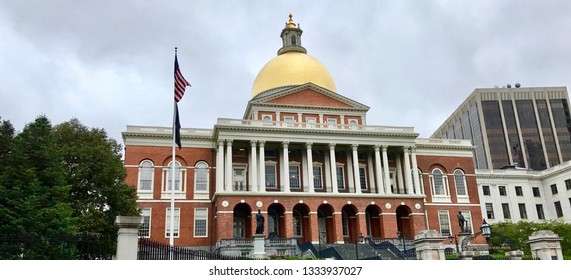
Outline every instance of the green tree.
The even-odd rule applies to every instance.
[[[76,221],[72,216],[73,210],[71,206],[69,193],[70,187],[65,180],[65,166],[53,134],[51,124],[45,116],[40,116],[33,123],[27,124],[22,132],[10,140],[10,135],[13,131],[9,124],[3,123],[2,128],[2,141],[6,141],[9,145],[2,147],[3,152],[2,163],[0,167],[0,231],[4,234],[15,234],[28,238],[20,242],[1,242],[0,256],[3,259],[66,259],[74,255],[74,248],[68,244],[52,241],[54,237],[61,237],[76,234]]]
[[[66,170],[66,180],[71,186],[70,194],[74,211],[73,216],[79,218],[79,231],[95,239],[101,253],[111,254],[115,252],[117,229],[114,225],[115,217],[121,215],[139,215],[136,206],[136,193],[134,188],[124,184],[126,172],[122,162],[121,147],[114,139],[109,138],[103,129],[89,128],[80,123],[76,118],[55,127],[54,134],[62,155]]]
[[[10,122],[6,120],[2,120],[0,116],[0,169],[5,159],[8,155],[11,149],[12,144],[15,136],[15,131],[13,126]]]
[[[531,255],[530,247],[528,243],[526,242],[533,233],[540,230],[548,230],[552,231],[564,239],[561,242],[562,252],[564,256],[571,256],[571,224],[568,224],[557,221],[553,221],[541,223],[525,221],[521,221],[517,223],[505,222],[492,225],[492,235],[488,243],[499,252],[508,251],[507,246],[513,247],[512,249],[518,249],[523,250],[525,255]],[[498,249],[503,247],[506,249]]]

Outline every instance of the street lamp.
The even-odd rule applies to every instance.
[[[483,236],[484,236],[486,240],[487,242],[492,234],[492,231],[490,225],[485,221],[487,220],[483,219],[482,226],[480,228],[481,231]]]
[[[401,233],[401,231],[397,231],[397,236],[400,240],[401,238],[401,242],[403,246],[403,257],[406,257],[406,246],[404,234]]]

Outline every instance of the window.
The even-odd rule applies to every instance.
[[[301,188],[300,183],[300,169],[299,171],[300,166],[296,164],[290,164],[289,167],[289,178],[290,188],[293,189],[299,189]]]
[[[515,191],[517,196],[523,196],[523,194],[522,187],[520,186],[515,186]]]
[[[367,182],[366,171],[365,167],[359,167],[359,171],[360,181],[361,188],[362,190],[366,190],[367,188]]]
[[[303,217],[301,213],[297,209],[293,211],[293,226],[294,236],[302,236],[303,230]]]
[[[174,181],[174,191],[179,192],[181,191],[181,166],[179,162],[174,162],[175,166]],[[171,161],[168,166],[168,168],[165,173],[166,186],[167,186],[166,190],[171,192],[172,184],[172,177],[171,175],[173,162]]]
[[[502,208],[504,219],[511,219],[510,209],[509,208],[509,204],[507,203],[502,203]]]
[[[522,219],[526,219],[528,218],[527,215],[526,207],[524,203],[520,203],[519,205],[518,203],[518,206],[520,214],[520,218]]]
[[[262,118],[263,123],[266,124],[271,124],[272,122],[272,116],[270,115],[263,115]]]
[[[438,213],[439,220],[440,230],[442,236],[447,236],[451,235],[450,227],[449,212],[445,210],[439,210]]]
[[[293,126],[294,121],[294,117],[292,116],[285,116],[284,118],[284,122],[288,125],[286,126]]]
[[[538,187],[534,187],[532,188],[533,194],[533,196],[536,197],[540,197],[540,191]]]
[[[179,237],[180,219],[180,208],[174,208],[174,220],[173,233],[173,237]],[[165,225],[165,237],[170,237],[171,227],[171,208],[167,208],[166,210]]]
[[[558,202],[554,202],[554,204],[556,212],[558,218],[563,217],[563,213],[560,201],[556,201]]]
[[[316,122],[316,118],[314,117],[306,117],[306,127],[311,128],[315,127]]]
[[[327,118],[326,122],[327,122],[329,128],[335,128],[337,124],[337,119],[333,118]]]
[[[486,210],[486,214],[488,219],[494,219],[494,214],[493,207],[492,203],[487,203],[485,204]]]
[[[342,166],[337,166],[336,168],[337,178],[337,182],[338,188],[339,190],[343,190],[345,189],[344,178],[344,167]]]
[[[490,196],[490,186],[485,185],[483,186],[482,187],[483,195],[488,196]]]
[[[507,194],[506,190],[506,186],[499,186],[498,189],[499,187],[499,192],[500,196],[506,196]]]
[[[445,185],[446,181],[441,170],[439,169],[434,169],[432,173],[433,194],[437,196],[439,195],[442,196],[446,195],[446,187]]]
[[[243,165],[238,167],[234,167],[233,170],[233,190],[236,191],[245,191],[247,190],[246,185],[246,179],[245,172],[246,174],[246,169]]]
[[[322,176],[322,167],[320,166],[313,166],[313,176],[314,189],[323,189]]]
[[[296,45],[296,36],[292,36],[291,39],[291,45]]]
[[[536,204],[536,209],[537,215],[539,220],[544,220],[545,218],[543,207],[543,205],[541,204]]]
[[[557,185],[555,184],[553,184],[550,186],[551,188],[552,195],[553,193],[554,195],[558,193]]]
[[[467,192],[466,188],[465,179],[464,173],[460,170],[456,170],[454,173],[454,178],[456,189],[457,195],[460,196],[467,196]]]
[[[565,179],[566,190],[571,190],[571,179],[567,179],[566,181]]]
[[[208,227],[208,208],[195,208],[194,211],[194,237],[207,237],[208,235],[207,229]]]
[[[353,129],[356,129],[358,124],[358,121],[355,119],[350,119],[349,122],[349,127]]]
[[[205,162],[201,161],[202,162],[198,162],[195,166],[195,182],[194,184],[195,188],[195,192],[208,192],[208,181],[209,175],[208,177],[209,171],[208,166]]]
[[[152,192],[153,181],[154,165],[152,161],[148,160],[145,160],[140,163],[139,168],[138,192]]]
[[[151,213],[151,208],[143,208],[139,210],[141,214],[140,214],[143,218],[143,223],[139,228],[139,234],[138,232],[139,237],[149,238],[150,237]]]
[[[266,163],[265,168],[265,178],[266,188],[268,188],[273,189],[277,187],[276,178],[276,164],[270,164]]]

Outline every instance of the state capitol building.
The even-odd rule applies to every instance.
[[[139,236],[165,242],[173,235],[174,245],[207,250],[215,248],[236,246],[252,238],[256,230],[256,214],[259,210],[265,216],[264,235],[267,240],[279,240],[288,244],[309,242],[316,245],[355,243],[364,237],[375,240],[400,238],[411,239],[422,230],[435,230],[444,236],[457,235],[461,230],[456,217],[461,212],[467,222],[467,229],[473,236],[471,244],[485,244],[485,239],[478,233],[483,220],[480,198],[476,176],[474,152],[476,148],[470,139],[421,139],[412,127],[398,127],[367,121],[368,106],[352,99],[351,92],[337,92],[334,80],[326,68],[303,47],[301,30],[291,16],[280,34],[282,44],[277,53],[259,72],[253,84],[250,99],[241,118],[231,119],[219,118],[213,128],[185,128],[181,130],[182,148],[176,150],[176,159],[172,158],[172,127],[130,126],[123,133],[128,184],[137,187],[138,204],[145,221]],[[174,186],[169,179],[173,163],[176,169]],[[174,231],[170,232],[170,211],[174,211]],[[171,188],[174,188],[175,208],[170,208]],[[447,239],[444,246],[455,247]]]

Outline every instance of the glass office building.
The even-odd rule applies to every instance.
[[[459,139],[470,139],[475,147],[475,166],[479,169],[497,169],[508,166],[517,166],[523,168],[535,170],[543,170],[571,159],[571,118],[569,110],[569,99],[566,87],[532,87],[526,88],[509,86],[501,88],[476,89],[433,134],[431,138]]]

